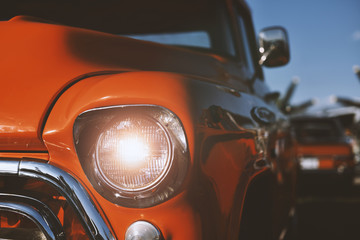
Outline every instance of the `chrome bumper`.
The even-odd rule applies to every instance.
[[[72,206],[90,239],[97,240],[111,240],[115,239],[113,233],[108,225],[102,217],[95,204],[83,186],[73,177],[68,173],[56,167],[46,163],[30,161],[16,160],[0,160],[0,176],[16,176],[22,178],[30,178],[40,180],[51,185],[60,192],[70,205]],[[0,209],[10,211],[17,209],[18,214],[20,211],[25,215],[33,215],[29,216],[43,231],[48,239],[60,240],[65,239],[58,220],[53,214],[42,214],[50,211],[35,200],[21,196],[2,194],[0,196]]]
[[[46,205],[37,200],[33,198],[12,194],[4,194],[0,193],[0,211],[6,211],[18,213],[27,217],[33,221],[39,228],[42,232],[46,239],[57,240],[65,240],[65,234],[61,224],[58,219]]]

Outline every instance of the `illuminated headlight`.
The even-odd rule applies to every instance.
[[[140,116],[135,116],[116,120],[110,124],[110,127],[100,134],[96,144],[95,155],[97,166],[107,181],[120,189],[131,191],[137,191],[145,188],[149,188],[157,184],[166,174],[172,161],[172,146],[167,132],[159,123],[151,119]]]
[[[148,207],[164,201],[174,195],[179,188],[185,176],[188,165],[188,152],[185,134],[181,123],[177,117],[167,109],[158,106],[130,105],[90,110],[80,115],[76,120],[74,127],[74,139],[78,157],[87,176],[95,189],[107,199],[120,205],[132,207]]]

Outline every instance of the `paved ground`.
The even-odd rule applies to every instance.
[[[300,178],[299,185],[299,191],[297,205],[297,211],[294,228],[294,240],[330,240],[334,239],[345,240],[360,240],[360,173],[352,183],[335,179],[327,179],[324,181],[323,176],[306,181]]]

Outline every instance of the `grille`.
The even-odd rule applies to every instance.
[[[0,239],[17,240],[50,240],[81,240],[85,239],[102,240],[110,240],[115,239],[109,225],[101,216],[94,203],[88,194],[79,182],[69,174],[62,170],[46,163],[28,161],[0,160]]]

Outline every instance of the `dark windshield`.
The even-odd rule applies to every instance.
[[[308,143],[312,144],[321,143],[336,143],[344,141],[344,134],[342,130],[341,125],[336,121],[324,119],[325,120],[309,120],[297,121],[293,122],[293,125],[295,132],[296,139],[301,143]]]
[[[225,1],[207,0],[126,0],[105,0],[101,1],[87,0],[60,1],[56,0],[2,0],[0,3],[0,14],[2,20],[7,20],[18,15],[27,15],[42,18],[60,24],[90,29],[150,41],[171,45],[197,48],[225,55],[234,55],[234,47],[226,12]]]

